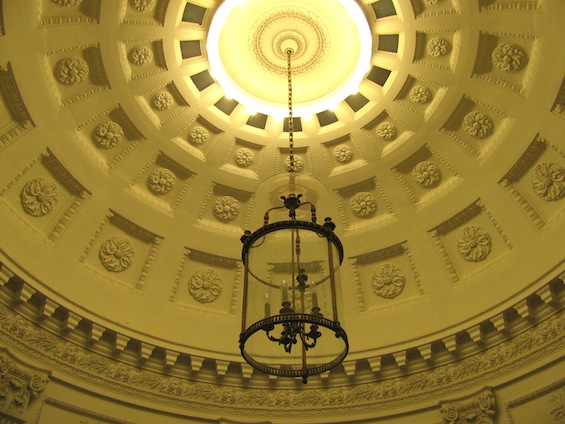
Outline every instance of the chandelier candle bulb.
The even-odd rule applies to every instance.
[[[319,306],[318,303],[318,297],[316,292],[314,291],[313,290],[311,295],[312,299],[312,306],[313,308],[317,308]]]
[[[288,303],[289,302],[288,289],[288,285],[285,280],[283,280],[282,285],[282,302],[284,306],[284,303]]]
[[[265,294],[265,303],[264,307],[265,311],[265,318],[267,318],[271,316],[270,294],[269,292],[268,292],[266,293]]]

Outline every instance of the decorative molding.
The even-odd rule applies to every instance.
[[[0,83],[9,103],[5,106],[14,114],[16,119],[11,121],[10,125],[6,126],[0,134],[0,150],[30,130],[35,127],[30,115],[26,107],[17,85],[10,61],[5,64],[0,65]],[[2,13],[0,8],[0,18]]]
[[[13,419],[18,422],[25,417],[29,407],[41,397],[48,383],[51,372],[45,370],[41,370],[24,363],[11,354],[7,349],[0,347],[0,415],[9,417],[9,423]]]
[[[440,411],[443,417],[443,424],[494,424],[494,419],[497,413],[496,404],[493,389],[489,387],[476,394],[469,398],[440,402]]]
[[[563,378],[549,385],[513,400],[506,403],[505,408],[506,414],[509,424],[514,424],[515,422],[512,413],[512,409],[520,406],[539,398],[540,397],[556,391],[560,389],[563,391],[565,386],[565,378]],[[561,397],[561,405],[557,405],[557,408],[555,408],[556,414],[550,411],[551,415],[555,415],[555,423],[559,422],[557,415],[557,413],[561,413],[561,417],[565,416],[565,405],[563,405],[563,401],[565,398],[565,393]]]
[[[565,341],[565,318],[562,313],[558,313],[500,344],[492,346],[480,352],[447,364],[434,363],[434,367],[424,372],[420,371],[392,379],[377,379],[365,384],[310,389],[306,392],[292,389],[282,391],[231,387],[195,381],[180,377],[164,375],[111,359],[79,347],[38,327],[0,304],[0,340],[18,350],[25,350],[28,355],[53,368],[72,376],[88,377],[91,384],[133,395],[146,401],[181,407],[191,407],[206,410],[221,410],[258,415],[271,414],[288,416],[289,411],[316,416],[335,413],[335,407],[342,413],[370,411],[377,407],[395,407],[448,395],[454,392],[465,389],[478,381],[489,381],[506,374],[511,370],[536,361],[563,348]],[[300,404],[302,408],[288,408]]]
[[[136,424],[131,421],[126,421],[111,417],[100,413],[76,406],[75,404],[71,404],[55,398],[45,397],[40,410],[39,416],[41,417],[46,406],[50,406],[79,415],[88,419],[96,420],[96,423],[91,423],[88,421],[81,420],[80,424],[99,424],[103,423],[106,424]]]

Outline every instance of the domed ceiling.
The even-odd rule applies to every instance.
[[[261,181],[288,170],[288,120],[283,118],[287,100],[286,60],[280,49],[291,44],[296,51],[293,95],[299,112],[293,123],[297,171],[320,179],[328,194],[318,200],[318,216],[332,216],[345,251],[339,288],[341,323],[351,339],[347,365],[330,373],[329,381],[347,385],[358,372],[368,381],[391,361],[403,366],[415,355],[426,360],[458,349],[462,335],[476,341],[489,328],[503,329],[509,307],[527,315],[524,299],[564,272],[565,186],[565,100],[563,51],[565,4],[560,0],[520,0],[238,1],[228,15],[218,18],[221,0],[39,0],[20,2],[3,0],[2,5],[0,136],[1,260],[5,274],[21,277],[24,298],[37,302],[43,316],[62,314],[68,330],[87,329],[91,340],[111,341],[125,353],[139,349],[146,359],[163,358],[171,365],[184,357],[196,371],[210,359],[237,385],[252,374],[239,355],[242,273],[240,237],[245,229],[257,229],[272,201],[255,195]],[[360,27],[349,17],[345,7],[357,7]],[[268,378],[255,372],[250,384],[263,384]],[[210,28],[214,28],[220,44],[210,44]],[[312,380],[309,386],[324,384],[328,376]]]

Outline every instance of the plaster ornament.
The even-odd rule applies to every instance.
[[[220,196],[216,201],[214,205],[213,210],[215,215],[219,220],[226,221],[233,220],[238,214],[240,210],[240,205],[237,199],[231,196]]]
[[[352,158],[353,153],[351,148],[349,146],[345,145],[339,145],[334,148],[333,152],[333,156],[335,160],[341,163],[345,163],[349,162]]]
[[[35,217],[39,217],[47,215],[54,209],[58,199],[58,191],[57,187],[53,181],[49,179],[40,177],[32,179],[26,183],[21,192],[21,200],[22,206],[25,212]]]
[[[493,51],[491,56],[493,65],[498,69],[505,72],[515,72],[523,67],[525,60],[525,53],[521,48],[515,45],[506,43],[498,46]]]
[[[396,266],[387,262],[377,267],[372,276],[372,287],[375,293],[380,296],[386,298],[393,298],[399,295],[402,291],[405,285],[406,279],[402,271]]]
[[[429,101],[431,97],[431,91],[427,88],[423,86],[418,85],[411,89],[410,94],[410,98],[413,102],[420,103],[425,103]]]
[[[59,61],[56,67],[55,72],[56,77],[59,82],[66,85],[75,85],[84,81],[87,77],[89,73],[89,67],[86,61],[80,57],[76,56],[71,58],[66,58]]]
[[[424,187],[430,187],[436,185],[440,180],[441,176],[439,168],[435,164],[430,161],[422,161],[415,166],[412,172],[412,176],[416,182]]]
[[[294,155],[294,170],[295,172],[299,172],[303,169],[304,163],[302,157],[298,155]],[[285,166],[287,171],[290,171],[291,169],[290,156],[288,156],[285,160]]]
[[[0,366],[4,365],[5,372],[0,373],[0,407],[3,412],[9,412],[7,416],[14,419],[9,419],[3,418],[0,422],[5,423],[26,422],[17,418],[22,416],[31,403],[36,399],[45,388],[49,380],[48,375],[40,375],[30,368],[16,365],[5,353],[0,353]]]
[[[135,48],[131,50],[130,55],[130,59],[134,64],[138,66],[142,66],[148,64],[152,60],[153,56],[152,51],[148,48],[144,46],[140,46]]]
[[[122,140],[124,133],[122,127],[117,123],[113,121],[107,121],[102,123],[97,126],[94,132],[94,138],[97,143],[102,147],[108,149],[112,148],[118,144]]]
[[[209,134],[208,130],[203,127],[199,126],[194,128],[190,131],[189,138],[190,142],[194,144],[202,144],[206,142],[209,136]]]
[[[131,241],[125,237],[121,236],[116,236],[107,240],[100,246],[99,257],[103,265],[108,271],[119,272],[126,270],[132,265],[135,253]]]
[[[381,138],[388,141],[393,140],[396,136],[396,130],[395,126],[388,122],[384,122],[377,126],[376,131],[377,135]]]
[[[153,97],[152,101],[154,108],[160,111],[163,111],[169,108],[173,103],[173,97],[170,93],[166,92],[161,92],[157,94]]]
[[[434,5],[438,4],[441,0],[424,0],[424,4],[425,3],[429,5]]]
[[[158,194],[165,194],[172,190],[174,186],[176,181],[176,177],[174,173],[168,169],[160,167],[151,174],[148,178],[147,182],[148,186],[153,193]]]
[[[442,38],[433,38],[428,42],[427,46],[427,50],[430,55],[434,57],[438,57],[446,55],[449,51],[450,47],[448,41]]]
[[[495,398],[492,389],[488,388],[478,395],[468,400],[451,402],[443,402],[440,411],[443,417],[443,424],[494,424],[493,418],[496,414]]]
[[[466,260],[470,262],[478,262],[484,260],[490,253],[492,245],[491,236],[482,228],[474,225],[465,227],[458,235],[457,240],[457,249],[460,255]]]
[[[222,292],[222,283],[221,278],[216,271],[206,268],[194,272],[189,282],[189,291],[194,299],[201,303],[210,303],[217,299]]]
[[[235,155],[235,161],[238,165],[242,167],[246,167],[248,166],[253,162],[254,158],[254,154],[252,150],[248,148],[241,148],[239,149],[238,149]]]
[[[351,208],[355,215],[362,217],[366,217],[371,215],[375,213],[377,206],[376,201],[371,193],[367,192],[359,192],[352,197],[350,201]]]
[[[534,192],[543,199],[549,201],[555,201],[565,197],[565,169],[556,163],[550,162],[545,162],[537,165],[533,170],[531,174],[531,182]]]
[[[132,6],[136,11],[141,12],[146,12],[152,10],[156,3],[156,0],[130,0],[130,2]]]
[[[68,7],[70,7],[78,5],[83,1],[81,0],[52,0],[56,3],[61,6]]]
[[[562,393],[557,393],[552,396],[549,400],[553,406],[550,413],[554,417],[554,421],[557,422],[565,417],[565,393],[561,392]]]
[[[480,112],[475,111],[468,114],[464,117],[463,122],[463,128],[466,133],[475,138],[481,139],[486,137],[490,135],[493,129],[494,125],[490,117]]]

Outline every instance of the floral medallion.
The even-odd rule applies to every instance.
[[[153,107],[158,110],[162,111],[166,110],[172,106],[174,101],[173,97],[170,93],[166,92],[160,92],[155,95],[152,100]]]
[[[145,12],[149,11],[153,9],[156,3],[156,0],[130,0],[130,2],[132,6],[136,11],[141,12]]]
[[[354,214],[360,217],[368,217],[376,212],[377,205],[376,201],[371,193],[367,192],[359,192],[352,197],[350,201],[351,208]]]
[[[372,276],[372,287],[375,293],[380,296],[386,298],[393,298],[399,295],[404,288],[406,279],[402,271],[395,265],[389,263],[383,264],[377,267]]]
[[[489,136],[492,132],[494,125],[491,119],[486,115],[480,112],[475,111],[468,114],[464,117],[463,122],[463,128],[466,133],[475,138],[481,139]]]
[[[379,124],[376,129],[376,134],[381,138],[387,141],[393,140],[396,136],[396,130],[395,126],[388,122],[384,122],[380,124]]]
[[[49,214],[54,208],[58,199],[58,191],[57,187],[51,179],[41,178],[35,178],[27,182],[23,188],[21,194],[21,200],[22,206],[25,212],[35,217],[40,217]]]
[[[68,7],[70,7],[78,5],[83,1],[81,0],[53,0],[55,3],[61,6]]]
[[[449,52],[450,48],[448,41],[442,38],[433,38],[428,42],[427,46],[427,50],[430,55],[434,57],[438,57],[446,55]]]
[[[412,176],[416,182],[424,187],[431,187],[436,185],[439,183],[441,176],[439,168],[433,163],[429,161],[422,161],[415,166],[412,172]]]
[[[202,144],[206,142],[209,136],[209,134],[208,130],[203,127],[199,126],[192,129],[189,134],[189,141],[194,144]]]
[[[222,292],[222,283],[221,278],[217,272],[211,269],[205,268],[195,272],[192,276],[189,282],[189,291],[193,298],[199,302],[204,303],[210,303],[217,299]]]
[[[239,148],[235,154],[235,161],[237,165],[241,167],[245,167],[250,166],[254,159],[254,154],[252,150],[248,148]]]
[[[109,149],[117,145],[122,139],[124,135],[123,129],[118,123],[111,121],[107,121],[102,123],[97,126],[94,132],[94,138],[98,145],[104,148]]]
[[[457,240],[457,249],[460,255],[466,260],[472,262],[478,262],[484,260],[490,253],[492,245],[491,237],[485,230],[480,227],[474,225],[465,227],[458,235]]]
[[[333,152],[333,156],[335,160],[341,163],[345,163],[349,162],[352,158],[353,153],[351,148],[349,146],[345,145],[339,145],[334,148]]]
[[[549,201],[555,201],[564,197],[565,193],[565,169],[556,163],[550,162],[545,162],[537,165],[533,170],[531,174],[531,182],[534,192],[543,199]]]
[[[152,60],[153,56],[152,51],[148,48],[144,46],[133,48],[130,53],[130,58],[131,62],[138,66],[142,66],[148,64]]]
[[[220,196],[216,201],[213,208],[214,214],[219,220],[226,221],[233,220],[238,214],[240,209],[240,205],[237,199],[231,196]]]
[[[410,98],[413,102],[418,103],[422,103],[420,104],[426,103],[430,100],[432,95],[430,90],[427,88],[423,86],[417,85],[419,86],[416,86],[410,90]]]
[[[520,70],[523,66],[525,62],[525,53],[521,48],[515,45],[506,43],[498,46],[493,51],[491,56],[493,65],[498,69],[505,72],[514,72]]]
[[[304,161],[301,156],[297,155],[294,155],[294,171],[299,173],[302,169],[304,165]],[[291,169],[290,156],[288,156],[285,160],[285,167],[287,171],[290,171]]]
[[[132,265],[135,253],[131,241],[125,237],[121,236],[115,236],[103,242],[100,248],[99,255],[102,264],[108,271],[119,272],[126,270]]]
[[[153,193],[158,194],[165,194],[172,190],[174,186],[176,181],[176,177],[174,173],[168,169],[164,168],[157,168],[148,178],[147,182],[148,186]]]
[[[62,59],[57,65],[55,71],[55,76],[60,83],[67,85],[74,85],[83,82],[87,77],[89,73],[89,67],[86,61],[80,57],[76,56],[76,57]]]

